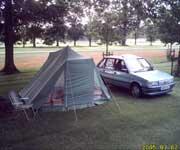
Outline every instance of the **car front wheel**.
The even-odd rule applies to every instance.
[[[134,84],[132,85],[130,91],[131,89],[131,95],[136,98],[141,97],[142,96],[142,92],[141,88],[138,84]]]

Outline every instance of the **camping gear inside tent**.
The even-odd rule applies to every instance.
[[[41,68],[39,72],[38,72],[27,86],[18,93],[22,97],[26,97],[30,98],[24,101],[28,104],[32,104],[35,109],[43,108],[41,109],[50,110],[54,109],[57,110],[66,110],[70,109],[94,106],[97,103],[111,99],[109,93],[102,80],[98,71],[97,70],[92,58],[89,58],[82,56],[74,51],[69,47],[63,49],[56,52],[51,52],[47,60]]]

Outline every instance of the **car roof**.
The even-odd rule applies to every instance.
[[[138,58],[142,58],[142,57],[130,54],[125,54],[121,55],[117,55],[105,56],[104,58],[118,59],[125,59]]]

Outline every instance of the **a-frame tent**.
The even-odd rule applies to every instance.
[[[110,95],[100,76],[99,72],[97,70],[92,58],[89,58],[82,56],[74,51],[69,47],[63,49],[56,52],[51,52],[47,60],[44,64],[39,71],[25,88],[20,91],[19,94],[22,97],[28,97],[29,99],[25,101],[28,104],[33,104],[34,108],[41,108],[50,110],[54,108],[61,110],[71,109],[75,107],[78,108],[91,106],[95,105],[95,103],[110,99]]]

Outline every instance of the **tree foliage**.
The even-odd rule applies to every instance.
[[[11,39],[13,43],[20,40],[25,47],[26,41],[32,41],[34,48],[36,45],[36,39],[39,38],[43,39],[45,44],[52,45],[55,41],[57,46],[59,46],[59,42],[63,42],[67,39],[73,40],[75,46],[77,41],[82,37],[86,36],[89,41],[89,46],[91,46],[91,41],[94,39],[99,39],[106,44],[108,50],[108,45],[114,41],[117,41],[123,45],[126,45],[126,40],[129,34],[133,33],[135,40],[135,44],[143,24],[145,23],[146,29],[145,33],[148,41],[153,42],[156,38],[160,38],[161,41],[165,43],[180,43],[180,0],[82,0],[84,1],[75,0],[13,0],[12,11],[12,25],[13,31],[11,34]],[[5,33],[5,25],[0,22],[0,41],[6,42]],[[0,17],[5,19],[6,14],[4,9],[6,0],[0,0]],[[86,18],[86,24],[82,22],[83,18]],[[146,23],[149,19],[153,23]]]
[[[119,41],[120,43],[121,41],[122,45],[126,45],[126,43],[127,35],[133,30],[138,28],[144,12],[143,11],[142,6],[142,2],[137,0],[134,1],[130,0],[112,0],[112,11],[116,16],[116,25],[118,29],[120,34]]]
[[[84,28],[81,21],[83,16],[84,16],[83,9],[84,3],[83,1],[75,0],[73,1],[69,1],[68,6],[69,9],[66,19],[68,25],[67,26],[68,30],[67,28],[67,35],[68,39],[73,40],[74,42],[74,46],[76,46],[76,42],[81,38],[83,37],[84,33]]]
[[[162,6],[161,4],[158,10],[158,16],[156,20],[156,23],[158,27],[159,35],[160,40],[165,43],[172,43],[170,44],[176,43],[174,42],[180,43],[180,15],[179,17],[180,11],[180,1],[178,0],[169,0],[163,1],[161,0]]]
[[[58,23],[54,23],[50,26],[48,26],[45,30],[44,35],[44,39],[43,37],[44,41],[44,44],[48,45],[52,45],[56,40],[56,46],[59,47],[59,42],[65,42],[65,36],[66,30],[67,30],[65,25],[63,24],[65,23],[56,22]]]
[[[76,46],[76,44],[77,40],[78,40],[83,37],[84,33],[83,27],[81,23],[76,22],[76,20],[74,20],[74,21],[70,26],[68,30],[68,35],[69,39],[73,40],[74,42],[74,46]]]

